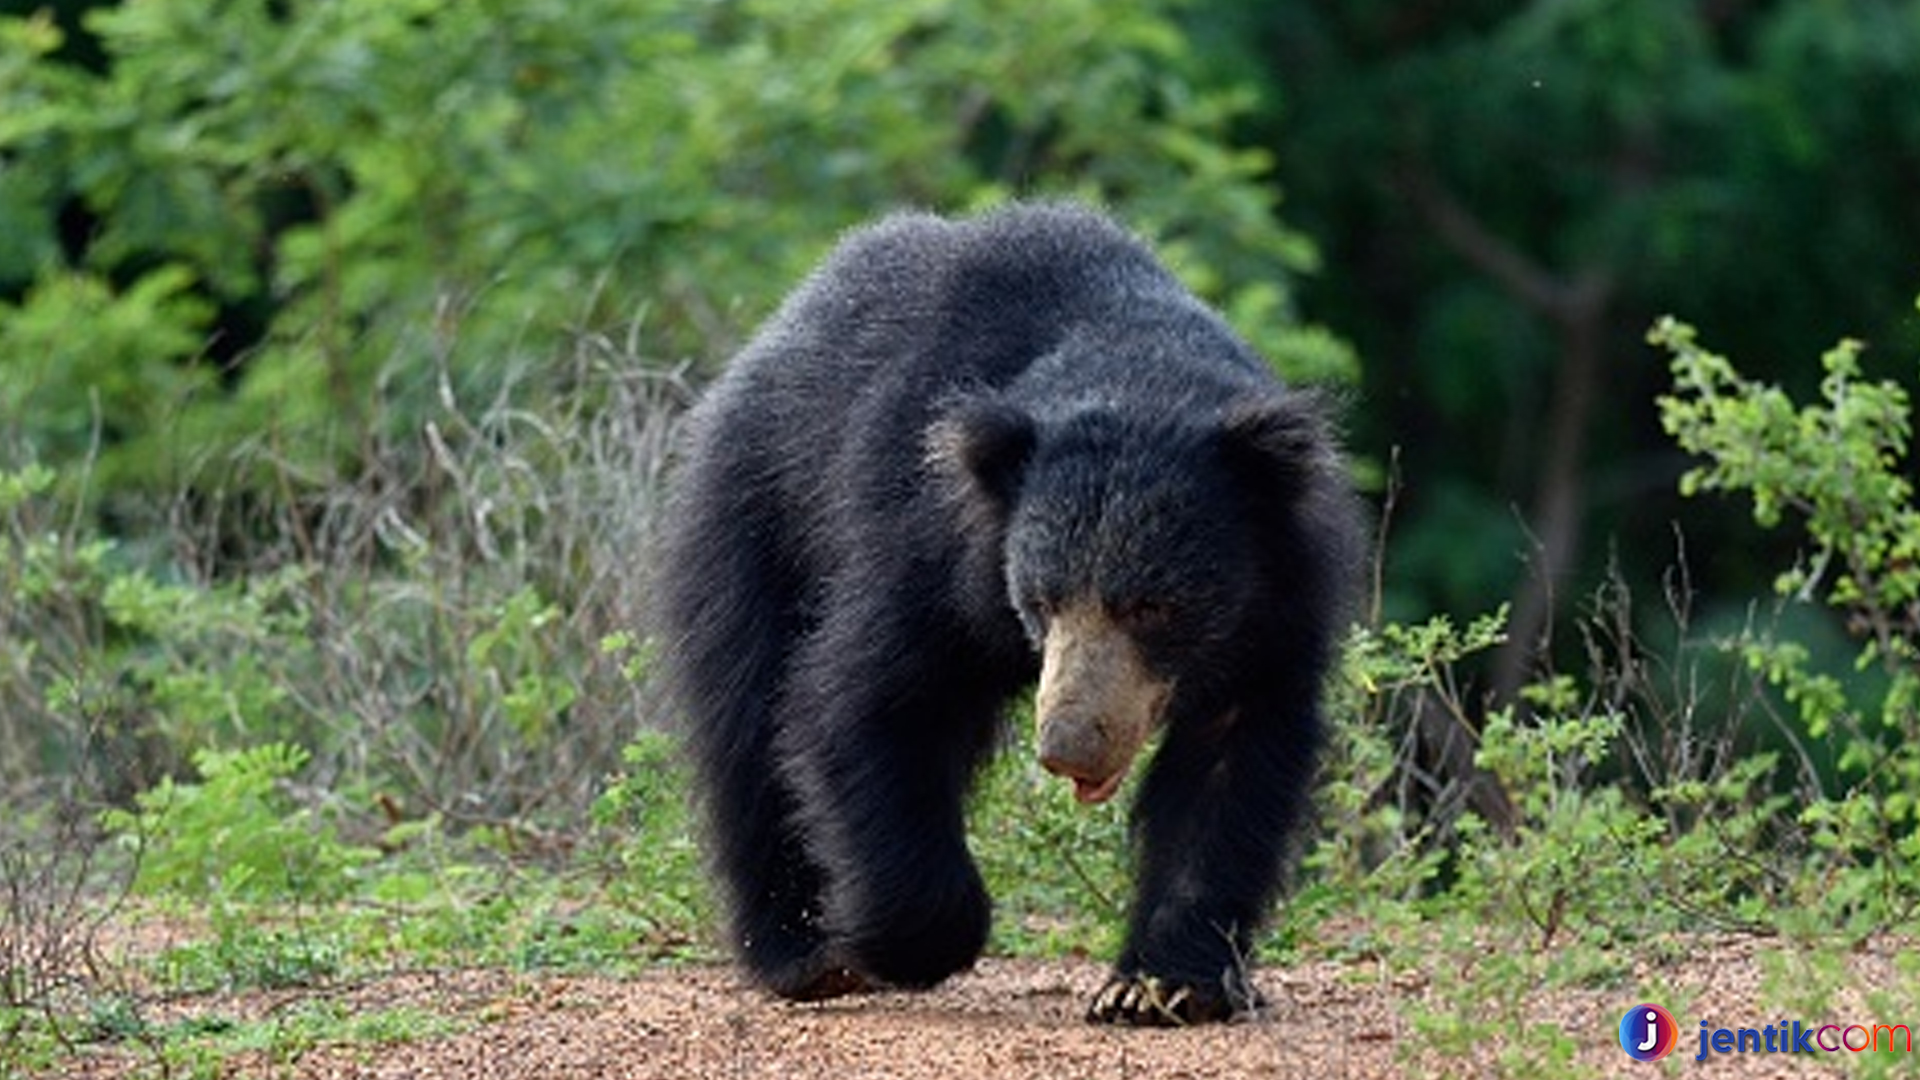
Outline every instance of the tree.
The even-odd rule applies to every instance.
[[[1910,254],[1920,248],[1920,115],[1898,103],[1920,100],[1920,7],[1891,0],[1817,6],[1771,0],[1538,0],[1523,5],[1370,2],[1232,6],[1254,69],[1266,72],[1265,137],[1275,146],[1292,216],[1328,250],[1329,273],[1307,285],[1306,305],[1353,339],[1366,357],[1362,441],[1382,456],[1399,445],[1408,475],[1392,529],[1389,612],[1483,610],[1512,599],[1511,643],[1494,664],[1491,684],[1504,700],[1544,662],[1554,608],[1566,609],[1611,554],[1632,580],[1651,581],[1673,555],[1672,520],[1682,520],[1690,551],[1715,553],[1694,577],[1706,587],[1748,596],[1773,559],[1733,541],[1722,517],[1687,511],[1670,496],[1681,465],[1661,439],[1650,405],[1662,373],[1640,336],[1657,312],[1683,309],[1763,374],[1807,382],[1814,373],[1792,366],[1844,327],[1898,352],[1920,337],[1905,300],[1920,276]]]
[[[1290,371],[1340,378],[1351,362],[1337,342],[1296,325],[1290,287],[1312,250],[1273,218],[1265,155],[1232,148],[1223,137],[1243,98],[1212,88],[1158,0],[1032,7],[988,0],[790,4],[623,0],[533,4],[148,0],[92,8],[81,50],[48,14],[0,18],[0,345],[8,376],[0,423],[10,457],[62,461],[93,453],[98,491],[172,492],[233,449],[263,441],[316,486],[353,473],[373,442],[416,428],[445,393],[484,398],[508,370],[563,334],[642,323],[647,350],[663,364],[716,362],[846,225],[903,203],[957,210],[1018,191],[1074,192],[1115,202]],[[448,365],[455,341],[468,360]]]

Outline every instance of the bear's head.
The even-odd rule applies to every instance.
[[[1169,408],[1150,415],[1101,403],[1038,416],[1000,397],[976,397],[950,407],[928,431],[929,461],[937,473],[953,482],[970,542],[986,546],[1004,581],[1005,598],[1041,659],[1036,711],[1039,761],[1050,771],[1073,781],[1076,799],[1092,803],[1112,797],[1151,735],[1187,705],[1202,708],[1240,660],[1242,630],[1276,600],[1275,588],[1299,499],[1336,460],[1320,409],[1308,398],[1277,392],[1252,394],[1212,409]]]

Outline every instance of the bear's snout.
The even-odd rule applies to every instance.
[[[1050,772],[1074,781],[1076,799],[1085,803],[1103,803],[1117,791],[1132,762],[1159,721],[1172,687],[1147,669],[1136,643],[1097,603],[1083,602],[1064,609],[1047,623],[1036,706],[1039,763]]]

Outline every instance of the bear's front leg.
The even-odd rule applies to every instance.
[[[989,897],[965,843],[962,813],[963,787],[939,749],[889,730],[893,724],[870,717],[845,717],[829,726],[839,734],[793,750],[785,763],[803,792],[803,816],[815,859],[827,870],[823,921],[832,947],[857,972],[885,984],[907,988],[926,988],[971,965],[984,946],[990,918]]]
[[[989,896],[965,843],[963,800],[975,766],[991,743],[995,705],[969,683],[967,667],[950,656],[920,664],[902,643],[917,640],[885,612],[871,612],[810,643],[797,670],[803,672],[786,702],[777,753],[783,775],[799,798],[799,818],[812,856],[826,874],[823,922],[831,947],[858,975],[901,988],[926,988],[971,965],[985,946],[990,920]]]
[[[1251,944],[1278,889],[1286,841],[1304,805],[1318,727],[1316,714],[1266,714],[1290,723],[1257,728],[1244,722],[1248,711],[1222,724],[1170,730],[1145,780],[1134,816],[1141,864],[1127,940],[1110,979],[1095,996],[1087,1012],[1090,1022],[1163,1027],[1223,1021],[1255,1012],[1263,1003],[1251,980]]]

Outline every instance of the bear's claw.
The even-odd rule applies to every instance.
[[[1108,979],[1087,1008],[1087,1020],[1096,1024],[1119,1024],[1133,1028],[1184,1028],[1193,1024],[1212,1024],[1254,1016],[1266,1002],[1257,990],[1234,977],[1212,987],[1175,981],[1152,974],[1117,974]]]
[[[1116,974],[1096,994],[1086,1015],[1089,1022],[1131,1026],[1185,1026],[1202,1023],[1227,1021],[1258,1006],[1256,1001],[1248,1002],[1243,1009],[1230,995],[1214,989],[1166,980],[1156,976],[1141,974],[1130,975]]]

